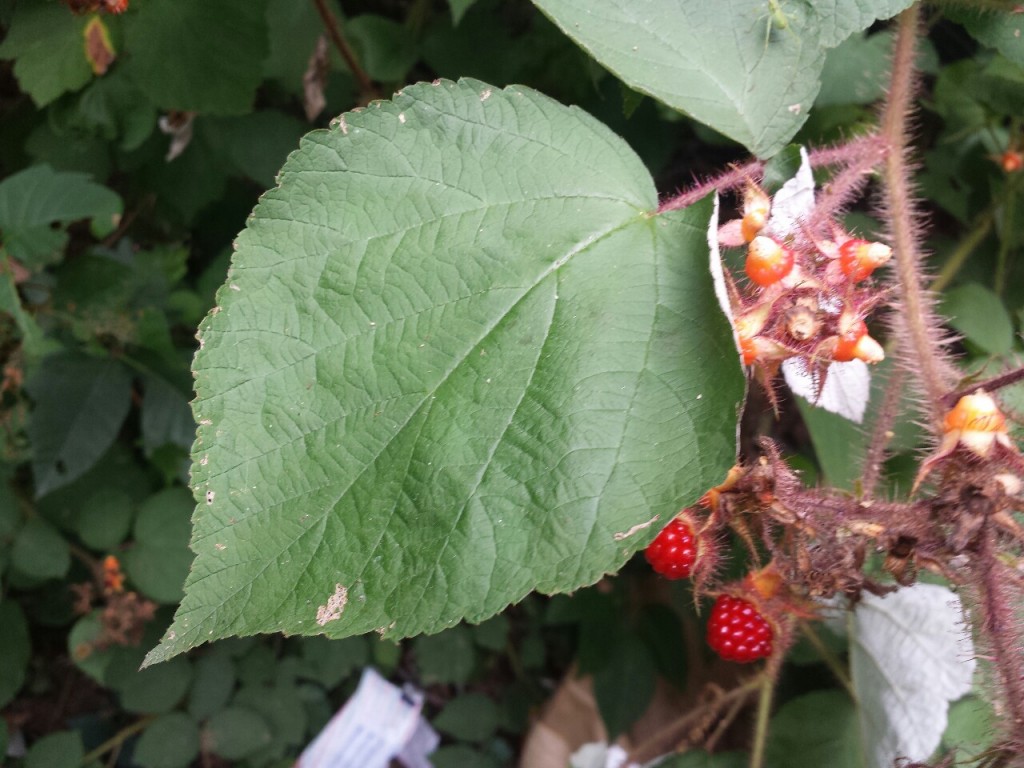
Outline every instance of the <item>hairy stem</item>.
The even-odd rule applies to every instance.
[[[950,409],[964,396],[982,390],[989,392],[996,391],[1005,387],[1024,381],[1024,367],[1020,367],[981,381],[974,381],[970,385],[949,393],[943,398],[943,404]]]
[[[772,703],[774,695],[775,681],[775,675],[765,675],[762,684],[758,701],[754,735],[754,741],[749,764],[750,768],[762,768],[767,740]]]
[[[723,710],[737,701],[745,702],[753,692],[760,690],[763,684],[764,674],[758,674],[722,695],[711,703],[693,708],[680,717],[666,725],[649,738],[639,744],[630,752],[629,762],[643,762],[665,752],[667,744],[672,744],[678,741],[682,733],[695,724]]]
[[[836,190],[843,189],[842,201],[848,200],[858,186],[863,180],[855,180],[875,168],[881,158],[883,145],[876,134],[870,134],[839,145],[813,150],[808,154],[812,168],[840,166],[845,168],[831,184]],[[751,161],[696,184],[692,187],[662,202],[659,208],[659,213],[685,208],[697,202],[713,191],[726,191],[738,188],[749,181],[760,181],[764,172],[764,163],[760,161]],[[830,199],[827,191],[823,199]],[[836,186],[841,177],[843,182]]]
[[[889,148],[884,165],[885,195],[885,210],[892,238],[899,286],[899,324],[905,336],[903,345],[904,364],[918,375],[933,428],[938,430],[944,412],[941,401],[946,389],[943,363],[936,329],[938,325],[931,310],[932,300],[923,287],[920,255],[916,233],[919,228],[910,187],[910,170],[908,164],[908,122],[912,113],[915,82],[914,62],[920,17],[920,4],[916,3],[900,14],[893,58],[890,87],[881,122],[881,133]]]
[[[987,643],[992,657],[993,676],[997,679],[1003,694],[1001,702],[1004,708],[1001,719],[1007,723],[1008,734],[1017,735],[1024,733],[1024,660],[1021,656],[1020,620],[1016,613],[1019,608],[1011,598],[1006,578],[999,560],[999,551],[995,532],[991,530],[984,535],[982,544],[971,564],[978,591],[982,636]]]
[[[339,21],[327,4],[328,0],[313,0],[316,8],[332,41],[349,68],[359,85],[361,101],[369,101],[379,97],[379,93],[376,87],[360,64],[356,55],[344,35]]]
[[[884,144],[874,133],[838,148],[831,148],[810,154],[812,166],[843,164],[841,169],[823,188],[816,201],[812,216],[811,229],[816,229],[818,224],[829,221],[845,206],[862,191],[876,167],[880,164],[884,156]]]

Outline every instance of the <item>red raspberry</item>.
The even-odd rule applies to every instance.
[[[646,549],[645,557],[655,571],[669,579],[679,579],[689,577],[692,573],[698,557],[698,549],[697,538],[689,521],[683,517],[677,517],[664,528]]]
[[[742,663],[747,663],[769,656],[772,651],[773,629],[754,604],[746,600],[728,595],[719,595],[713,607],[707,629],[707,641],[714,651],[724,659]]]

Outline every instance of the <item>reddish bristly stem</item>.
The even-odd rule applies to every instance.
[[[874,133],[843,145],[810,154],[811,167],[841,166],[838,171],[823,187],[817,198],[809,227],[813,231],[834,218],[861,193],[875,170],[885,157],[885,143]]]
[[[948,390],[936,318],[932,310],[933,300],[924,288],[921,268],[922,258],[918,244],[919,220],[910,187],[910,171],[907,158],[909,147],[908,124],[913,111],[915,80],[914,62],[920,21],[920,6],[916,3],[900,15],[893,57],[890,88],[881,119],[881,135],[889,145],[884,165],[885,195],[885,213],[890,230],[899,289],[897,326],[902,330],[901,354],[908,369],[915,372],[926,400],[928,414],[935,430],[939,430],[945,410],[942,404],[943,397]]]
[[[1000,562],[998,545],[994,530],[984,535],[976,557],[972,559],[971,568],[978,581],[980,617],[984,638],[988,645],[992,657],[993,675],[997,677],[1002,690],[1003,720],[1008,723],[1007,731],[1014,736],[1024,733],[1024,667],[1021,656],[1020,622],[1017,613],[1019,607],[1007,591],[1007,580]]]
[[[948,408],[952,408],[963,396],[971,394],[979,390],[991,392],[1016,384],[1024,380],[1024,366],[987,379],[975,382],[970,385],[949,393],[943,397],[943,405]]]
[[[333,43],[346,63],[359,85],[361,101],[369,101],[379,97],[379,92],[374,84],[360,64],[356,55],[344,35],[339,21],[329,7],[326,0],[313,0],[316,8]]]
[[[759,181],[763,175],[764,165],[761,161],[752,161],[742,165],[734,167],[728,171],[701,182],[690,188],[664,201],[659,205],[658,213],[664,213],[669,211],[682,209],[694,204],[715,190],[725,191],[737,188],[749,181]]]
[[[870,134],[842,144],[813,150],[808,154],[812,168],[840,166],[841,170],[829,184],[829,188],[836,191],[830,195],[827,189],[821,199],[835,201],[830,210],[835,210],[850,199],[863,184],[867,176],[881,160],[884,145],[875,134]],[[723,192],[739,188],[748,182],[760,182],[764,173],[764,163],[756,160],[736,166],[725,172],[700,182],[661,203],[659,213],[685,208],[697,202],[715,190]]]

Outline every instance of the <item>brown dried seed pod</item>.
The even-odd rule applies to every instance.
[[[785,314],[785,325],[787,333],[794,339],[798,341],[805,341],[818,335],[821,328],[821,323],[816,312],[804,305],[796,305],[787,310]]]

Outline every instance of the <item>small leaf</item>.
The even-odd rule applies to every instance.
[[[888,69],[888,57],[893,41],[893,35],[887,32],[872,35],[856,34],[851,36],[837,47],[828,52],[822,75],[822,85],[815,102],[815,107],[851,104],[870,104],[884,96]]]
[[[991,355],[1002,355],[1007,353],[1013,348],[1014,332],[1012,320],[1000,297],[982,285],[971,283],[949,290],[944,294],[941,309],[942,314],[949,318],[949,324],[967,340]]]
[[[938,746],[946,726],[948,703],[970,692],[975,664],[971,640],[964,630],[964,617],[959,598],[947,588],[930,584],[917,584],[881,598],[867,594],[854,610],[850,657],[852,679],[860,705],[858,709],[865,751],[876,765],[888,765],[899,756],[915,761],[926,760]]]
[[[196,426],[189,405],[189,400],[179,389],[160,377],[154,376],[147,376],[144,381],[144,392],[141,413],[142,442],[147,455],[151,455],[158,449],[167,445],[173,445],[189,451],[195,438]]]
[[[187,546],[192,502],[183,488],[171,488],[154,495],[143,504],[136,519],[134,530],[136,545],[123,554],[123,563],[130,581],[145,595],[159,602],[172,603],[180,600],[183,584],[193,557]]]
[[[312,673],[312,679],[328,690],[332,689],[356,671],[361,669],[369,663],[369,649],[366,638],[361,636],[341,639],[330,639],[322,637],[302,638],[302,655],[309,665]]]
[[[208,655],[196,660],[194,679],[188,695],[187,710],[197,720],[202,720],[224,708],[234,692],[236,680],[234,665],[231,659],[225,656]]]
[[[240,707],[229,707],[214,714],[207,723],[204,730],[204,742],[213,753],[227,760],[239,760],[267,747],[272,742],[272,736],[267,722],[256,712]]]
[[[23,525],[16,536],[11,551],[11,566],[24,574],[37,579],[61,578],[66,574],[70,566],[70,552],[68,543],[56,528],[46,520],[38,516],[34,516]]]
[[[968,696],[956,702],[950,707],[947,727],[943,737],[943,743],[947,748],[957,750],[957,762],[966,763],[977,758],[990,747],[995,739],[997,724],[996,716],[990,704],[977,696]]]
[[[65,92],[78,90],[92,79],[92,71],[83,53],[82,36],[87,18],[71,13],[67,6],[60,3],[18,3],[6,37],[0,47],[0,59],[15,59],[14,72],[22,91],[30,95],[37,107],[44,107]]]
[[[88,218],[104,218],[111,221],[120,216],[122,205],[120,197],[112,191],[91,181],[87,174],[55,171],[47,165],[36,165],[12,175],[0,182],[0,229],[3,233],[5,247],[17,258],[31,267],[53,262],[59,255],[66,240],[66,232],[49,228],[52,223],[66,223]]]
[[[349,19],[346,24],[346,32],[351,38],[362,65],[371,79],[386,82],[401,82],[417,58],[414,37],[405,26],[383,16],[371,14],[365,14]]]
[[[28,627],[23,613],[18,604],[10,600],[0,601],[0,658],[3,662],[0,666],[0,708],[4,707],[16,696],[24,681],[31,649]]]
[[[943,9],[943,14],[948,18],[961,24],[976,40],[989,47],[994,48],[1007,58],[1024,67],[1024,23],[1021,15],[1016,9],[1012,9],[998,12],[989,10],[975,10],[968,7],[959,7],[951,5]]]
[[[458,740],[481,743],[490,738],[498,727],[498,710],[492,699],[480,693],[468,693],[451,700],[431,723],[436,729]]]
[[[138,4],[138,11],[125,17],[124,51],[128,56],[124,64],[129,75],[146,95],[160,108],[216,114],[241,114],[250,111],[256,90],[262,78],[262,63],[268,52],[266,20],[266,0],[219,0],[215,5],[202,0],[147,0]]]
[[[240,689],[232,705],[244,707],[259,713],[270,726],[276,743],[282,745],[296,745],[302,743],[306,737],[307,715],[297,689],[292,685],[258,686],[253,685]]]
[[[473,628],[474,641],[481,647],[491,651],[500,652],[506,648],[510,626],[509,621],[504,615],[499,614]]]
[[[192,763],[199,753],[200,738],[198,725],[192,718],[182,712],[175,712],[158,717],[143,733],[136,744],[132,760],[142,768],[184,768]]]
[[[127,711],[148,714],[159,714],[170,712],[184,697],[192,681],[192,664],[186,658],[178,658],[167,664],[137,671],[126,679],[120,689],[122,707]]]
[[[107,648],[98,651],[93,644],[98,639],[103,631],[98,609],[92,613],[80,618],[75,622],[67,636],[67,643],[68,655],[78,668],[98,683],[104,686],[106,672],[113,658],[113,649]]]
[[[84,501],[75,522],[76,528],[84,544],[95,550],[111,550],[124,541],[128,534],[134,514],[134,505],[130,496],[119,488],[105,488],[92,495]]]
[[[861,755],[856,707],[844,693],[836,691],[823,691],[804,695],[787,702],[771,720],[767,750],[768,764],[788,768],[819,768],[826,765],[830,768],[863,768],[864,762]]]
[[[448,2],[452,18],[453,24],[457,26],[462,18],[472,5],[475,4],[476,0],[448,0]]]
[[[458,625],[441,633],[415,638],[413,646],[418,667],[424,682],[464,683],[468,680],[475,666],[476,656],[469,630],[463,625]]]
[[[24,768],[76,768],[82,763],[84,752],[81,737],[76,731],[59,731],[43,737],[30,747],[25,757]]]
[[[35,402],[29,433],[34,449],[33,468],[37,496],[41,496],[78,478],[97,462],[113,442],[130,408],[131,374],[117,361],[86,357],[69,353],[47,357],[26,385]]]
[[[463,745],[445,746],[432,753],[429,758],[431,765],[435,768],[499,768],[500,764],[496,758],[484,753]]]
[[[656,668],[650,650],[635,633],[624,633],[615,643],[607,663],[594,673],[594,693],[602,719],[612,740],[625,732],[639,717],[649,705],[655,689]]]

